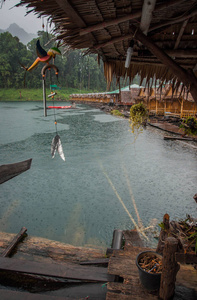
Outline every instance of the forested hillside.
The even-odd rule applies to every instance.
[[[55,64],[59,69],[59,75],[58,82],[54,75],[50,76],[48,75],[50,83],[57,84],[61,87],[66,87],[99,91],[106,91],[106,82],[103,73],[103,64],[98,65],[96,55],[90,55],[84,56],[83,51],[79,50],[73,50],[61,56],[56,56]],[[24,88],[24,77],[25,71],[20,64],[28,67],[33,63],[37,56],[36,51],[36,43],[37,39],[33,39],[30,43],[27,44],[27,47],[21,43],[17,37],[13,37],[9,32],[0,33],[0,79],[0,88]],[[40,88],[42,84],[41,70],[44,65],[40,63],[37,68],[30,72],[26,72],[25,86],[28,88]],[[47,52],[49,48],[56,46],[54,42],[49,42],[53,36],[41,30],[38,34],[41,45]],[[60,48],[62,54],[65,50]]]
[[[28,43],[26,46],[19,41],[18,37],[14,37],[8,32],[0,33],[0,81],[0,88],[4,88],[8,89],[13,88],[19,89],[24,88],[24,82],[26,88],[42,88],[42,83],[41,70],[45,64],[41,63],[30,72],[26,72],[21,66],[29,67],[33,63],[37,56],[36,47],[37,38]],[[52,84],[56,84],[62,88],[71,88],[79,90],[85,90],[95,92],[103,92],[107,90],[107,84],[104,76],[102,59],[99,66],[97,59],[97,55],[95,54],[84,55],[85,50],[70,50],[65,54],[65,49],[60,48],[62,54],[61,56],[57,55],[55,59],[55,64],[59,70],[58,82],[52,71],[51,74],[47,74],[47,88]],[[47,51],[52,47],[56,46],[54,41],[51,41],[53,37],[51,34],[43,31],[39,31],[38,36],[41,46]],[[115,78],[111,85],[110,90],[118,89],[117,88]],[[128,85],[130,83],[122,78],[121,83],[121,87]],[[136,77],[133,83],[139,83],[140,81],[139,77]]]

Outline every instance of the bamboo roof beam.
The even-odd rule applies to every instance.
[[[192,49],[182,50],[175,50],[177,49],[171,50],[170,49],[165,51],[169,56],[175,57],[179,57],[186,58],[184,57],[193,58],[197,57],[197,51]],[[93,45],[95,46],[92,48],[97,50],[116,43],[121,41],[131,39],[133,38],[134,34],[127,34],[127,35],[116,37],[109,40],[104,43],[100,44]]]
[[[144,0],[143,6],[142,9],[142,13],[140,25],[140,28],[146,36],[149,29],[152,17],[152,13],[155,7],[156,1],[157,0]]]
[[[141,30],[136,28],[136,26],[132,25],[131,26],[131,31],[135,34],[135,38],[138,40],[145,46],[163,63],[172,71],[179,80],[183,82],[185,86],[190,87],[190,92],[192,95],[195,102],[197,103],[197,79],[194,74],[192,70],[186,70],[181,67],[171,58],[160,48],[155,44],[152,41],[152,40],[142,33]]]
[[[67,0],[55,0],[58,5],[69,17],[72,21],[73,22],[77,23],[79,27],[83,27],[87,25],[86,24],[84,21],[75,9],[71,5]]]
[[[174,24],[176,24],[189,19],[192,17],[196,16],[197,14],[197,10],[194,10],[193,12],[185,16],[183,16],[174,20],[169,21],[161,23],[160,23],[157,25],[150,27],[149,32],[152,31],[153,31],[160,28],[165,27],[169,25],[170,26]]]
[[[133,36],[133,34],[126,34],[128,35],[121,36],[114,38],[113,38],[109,40],[104,43],[95,45],[94,46],[93,48],[95,49],[99,49],[110,45],[115,43],[118,42],[128,39],[131,39]]]
[[[77,22],[78,26],[80,27],[84,27],[87,25],[78,13],[71,5],[67,0],[55,0],[58,5],[65,13],[67,15],[71,18],[72,22]],[[97,43],[97,41],[92,33],[90,33],[91,37],[93,40],[93,41]],[[102,56],[104,60],[105,58],[105,56],[102,51]]]
[[[98,30],[114,25],[124,22],[141,17],[142,13],[142,12],[140,9],[139,11],[132,13],[131,13],[126,16],[118,18],[108,21],[102,22],[92,26],[89,26],[80,30],[79,35],[81,36],[97,30]],[[165,8],[176,4],[185,1],[183,0],[168,0],[163,3],[156,6],[154,12],[155,10],[155,12]],[[60,0],[58,1],[62,1],[64,0]]]
[[[177,39],[175,44],[174,49],[177,49],[181,40],[182,36],[187,25],[189,19],[188,19],[184,21],[179,32]]]

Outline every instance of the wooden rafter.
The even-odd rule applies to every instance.
[[[180,81],[184,83],[184,85],[190,87],[190,91],[193,97],[195,102],[197,103],[197,79],[194,74],[192,70],[187,71],[181,67],[171,58],[160,48],[155,44],[154,44],[152,40],[142,33],[141,30],[136,28],[136,26],[132,25],[131,26],[131,30],[134,34],[135,32],[135,38],[138,40],[152,52],[159,60],[173,71],[175,75]]]
[[[128,34],[124,36],[118,36],[120,37],[113,38],[104,43],[95,45],[94,46],[93,48],[95,49],[99,49],[103,47],[105,47],[111,44],[115,44],[114,43],[122,41],[127,39],[131,39],[133,36],[133,34]]]
[[[58,5],[66,14],[73,22],[77,23],[79,27],[85,27],[86,25],[86,24],[79,14],[67,0],[55,0]]]
[[[177,49],[180,42],[185,29],[189,20],[190,19],[188,19],[184,21],[179,32],[177,39],[175,44],[174,49]]]
[[[80,30],[79,35],[81,36],[97,30],[98,30],[114,25],[124,22],[141,17],[142,13],[142,11],[141,10],[134,13],[129,14],[126,16],[118,18],[108,21],[102,22],[92,26],[88,26],[85,28]],[[185,0],[169,0],[155,7],[155,12],[165,8],[176,4],[176,2],[177,4]]]
[[[177,18],[174,20],[169,21],[161,23],[160,23],[157,25],[151,26],[149,30],[150,31],[148,32],[153,31],[157,29],[159,29],[163,27],[170,26],[174,24],[180,23],[188,19],[197,15],[197,10],[196,10],[191,13],[185,16],[179,17],[181,18]]]
[[[165,51],[168,55],[173,57],[192,58],[196,58],[197,56],[197,51],[192,49],[182,50],[175,50],[177,49],[171,50],[170,49]],[[95,46],[93,48],[97,50],[98,49],[103,48],[107,46],[111,45],[124,40],[132,39],[134,35],[135,34],[128,34],[124,36],[118,36],[120,37],[113,38],[105,42],[105,43],[93,45]]]
[[[55,0],[56,2],[59,6],[66,14],[67,15],[71,18],[73,22],[77,22],[77,23],[79,27],[85,27],[86,25],[86,24],[79,14],[67,0]],[[91,37],[95,44],[97,41],[93,34],[94,33],[90,33]],[[104,60],[105,60],[105,56],[103,52],[101,52],[101,54]]]

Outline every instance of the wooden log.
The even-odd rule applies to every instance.
[[[164,140],[179,140],[192,141],[196,141],[196,139],[192,138],[187,138],[179,137],[165,136],[164,135]]]
[[[161,230],[158,243],[157,247],[156,252],[162,254],[163,252],[165,240],[167,238],[170,225],[169,227],[169,220],[170,218],[168,214],[165,214],[163,218],[163,228]]]
[[[105,258],[105,249],[101,248],[96,249],[88,247],[76,247],[72,245],[67,244],[39,237],[32,237],[28,235],[25,240],[25,243],[18,243],[17,252],[14,257],[19,258],[33,260],[39,262],[50,262],[54,260],[63,262],[67,261],[71,262],[76,263],[89,260],[94,260],[98,259]],[[0,232],[0,251],[2,252],[9,244],[15,235],[10,233]]]
[[[178,245],[178,241],[176,238],[172,237],[168,237],[165,242],[165,244],[163,252],[163,268],[161,276],[161,282],[160,286],[159,295],[161,299],[166,300],[171,299],[173,296],[175,291],[175,287],[176,275],[180,267],[177,263],[175,257],[175,252],[177,251]]]
[[[16,163],[3,165],[0,166],[0,184],[1,184],[11,179],[16,176],[21,174],[21,173],[30,169],[31,165],[32,159],[30,159],[28,160]]]
[[[9,245],[3,252],[1,255],[1,257],[8,257],[12,251],[24,236],[27,230],[25,227],[22,227],[20,231],[13,239]]]

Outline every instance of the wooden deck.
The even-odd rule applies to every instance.
[[[103,251],[88,248],[76,247],[45,239],[30,237],[26,237],[24,242],[17,245],[17,252],[14,253],[14,258],[0,257],[0,300],[23,300],[24,298],[28,300],[35,300],[85,299],[87,295],[91,299],[106,300],[153,299],[159,299],[157,293],[149,293],[140,283],[138,271],[135,261],[138,254],[143,251],[152,249],[144,248],[138,234],[135,230],[124,232],[125,244],[124,250],[115,250],[107,260]],[[177,288],[174,299],[175,300],[183,299],[192,300],[197,300],[197,270],[191,265],[182,265],[177,275],[177,279],[176,284]],[[13,239],[14,235],[0,232],[0,253],[4,253],[5,249]],[[180,291],[180,287],[184,289],[185,294],[185,298],[179,298]],[[102,267],[108,263],[108,267]],[[8,287],[11,283],[11,288]]]
[[[134,299],[138,300],[142,299],[144,300],[159,299],[158,293],[148,292],[141,284],[139,278],[138,270],[136,264],[136,258],[139,253],[147,250],[147,248],[139,247],[135,247],[129,244],[124,251],[116,251],[111,257],[109,261],[108,272],[110,274],[118,275],[123,278],[123,282],[112,282],[108,283],[108,289],[106,297],[106,300],[117,300],[115,299],[127,300]],[[182,299],[188,299],[193,300],[197,299],[197,272],[192,265],[182,265],[177,275],[177,279],[176,283],[177,287],[177,291],[173,299],[180,299],[178,296],[179,286],[184,287],[187,293],[193,295],[187,298],[181,298]],[[150,249],[154,251],[156,249]]]
[[[165,131],[176,134],[181,135],[185,134],[184,133],[184,130],[175,125],[171,124],[167,122],[160,122],[152,120],[153,121],[148,122],[149,125]]]
[[[38,300],[75,300],[73,299],[77,300],[77,298],[64,297],[50,296],[45,295],[41,294],[30,294],[30,293],[14,291],[6,290],[1,289],[0,291],[0,295],[2,300]]]

